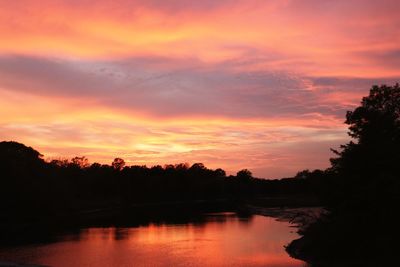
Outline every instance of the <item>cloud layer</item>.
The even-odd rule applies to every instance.
[[[290,1],[126,1],[46,1],[0,1],[0,139],[17,140],[36,147],[49,157],[87,155],[93,161],[110,162],[114,156],[123,156],[133,164],[161,164],[171,162],[203,162],[212,167],[222,167],[233,173],[243,167],[252,169],[257,176],[269,177],[288,176],[304,168],[322,168],[328,166],[329,148],[348,141],[343,123],[345,111],[354,108],[373,84],[394,83],[400,80],[399,49],[400,19],[396,11],[400,6],[399,1]]]

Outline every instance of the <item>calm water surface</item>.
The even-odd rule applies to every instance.
[[[283,246],[296,237],[295,229],[285,222],[277,222],[274,218],[255,215],[247,218],[239,218],[233,213],[206,214],[204,220],[200,223],[164,224],[149,224],[145,226],[133,227],[121,227],[91,228],[83,229],[74,234],[65,234],[59,237],[57,241],[52,243],[29,245],[11,248],[0,249],[0,261],[9,261],[62,267],[67,266],[159,266],[251,266],[290,267],[303,267],[304,263],[289,257],[284,250]]]

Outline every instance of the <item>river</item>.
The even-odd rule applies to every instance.
[[[274,218],[258,215],[240,217],[235,213],[214,213],[203,215],[201,221],[172,223],[151,223],[137,226],[99,227],[83,228],[71,233],[60,234],[53,242],[46,242],[0,248],[0,262],[4,261],[59,267],[81,266],[79,267],[94,266],[100,267],[119,266],[238,266],[301,267],[305,266],[304,262],[292,258],[284,251],[284,246],[297,237],[296,229],[286,222],[278,221]]]

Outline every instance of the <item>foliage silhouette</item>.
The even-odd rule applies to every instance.
[[[32,148],[16,142],[0,142],[0,226],[4,229],[11,229],[7,226],[17,227],[36,221],[48,221],[58,217],[64,220],[74,220],[93,210],[129,210],[133,207],[146,206],[154,207],[166,203],[181,203],[187,206],[191,203],[216,202],[224,202],[234,206],[249,200],[280,195],[302,194],[306,192],[311,193],[310,185],[307,180],[295,179],[267,180],[252,177],[251,172],[247,169],[239,171],[236,176],[227,176],[225,171],[219,168],[214,170],[206,167],[201,162],[190,165],[186,163],[171,165],[149,167],[145,166],[126,166],[125,161],[118,157],[109,165],[97,163],[90,164],[86,157],[78,156],[71,159],[55,159],[48,162],[43,159],[41,154]],[[1,240],[5,235],[0,235]]]
[[[324,195],[323,200],[329,213],[323,216],[316,222],[300,233],[304,236],[292,242],[287,248],[289,254],[313,263],[320,263],[336,261],[343,266],[354,266],[358,264],[374,264],[394,259],[398,245],[399,236],[396,223],[396,218],[400,208],[400,88],[397,84],[393,86],[373,86],[368,96],[363,98],[360,106],[354,110],[347,112],[345,123],[349,125],[349,135],[355,140],[341,146],[341,151],[332,150],[338,157],[331,159],[331,167],[323,172],[324,185],[318,186],[318,190]],[[311,179],[314,173],[306,172],[300,172],[298,178]]]
[[[251,171],[248,170],[248,169],[244,169],[237,172],[237,175],[236,175],[238,179],[247,180],[249,180],[253,178]]]
[[[115,158],[112,163],[112,167],[117,170],[122,170],[125,166],[125,161],[123,159],[119,158]]]

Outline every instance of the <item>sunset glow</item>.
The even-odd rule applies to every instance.
[[[0,0],[0,140],[14,140],[33,147],[49,158],[87,156],[91,162],[110,163],[116,157],[121,157],[130,165],[148,165],[203,162],[209,168],[224,168],[229,175],[248,167],[256,177],[274,178],[291,176],[303,168],[326,168],[332,155],[329,148],[336,148],[349,140],[344,122],[345,111],[355,107],[373,84],[393,84],[400,81],[400,2],[395,0],[374,1],[370,0],[325,1],[309,0],[180,1],[84,0],[26,0],[16,1]]]

